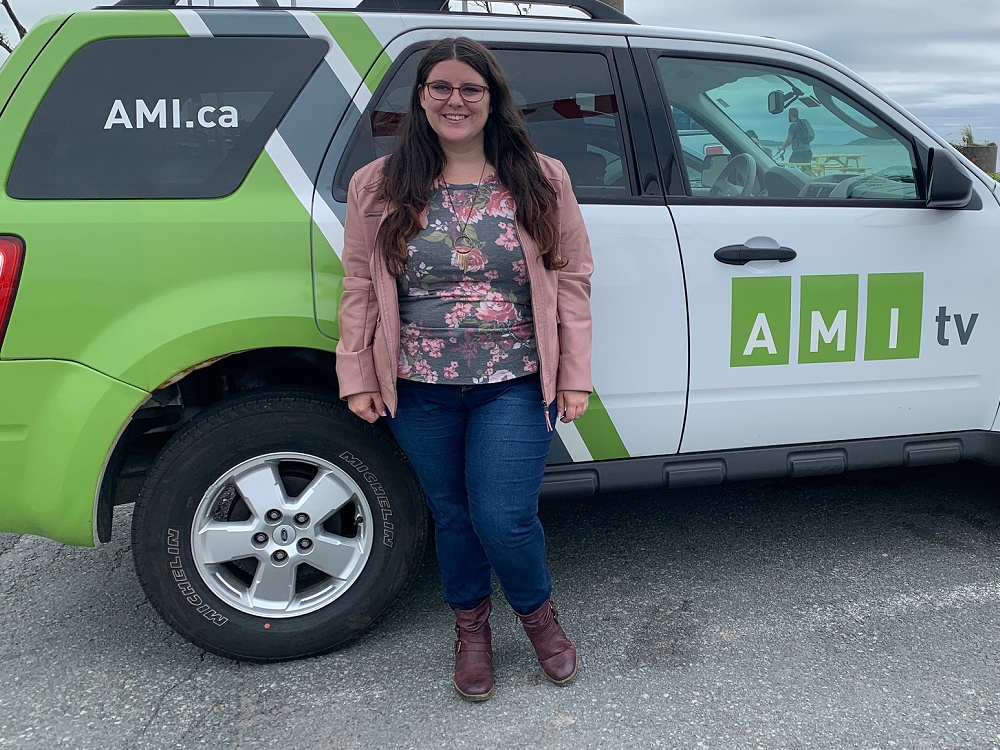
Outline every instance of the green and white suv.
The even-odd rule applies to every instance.
[[[1000,210],[993,183],[918,121],[834,61],[805,48],[772,40],[642,27],[595,0],[548,3],[583,10],[581,19],[450,13],[444,0],[365,0],[353,11],[277,7],[197,8],[162,0],[125,0],[114,7],[47,18],[23,40],[0,73],[0,529],[89,546],[110,540],[114,505],[135,502],[131,548],[148,599],[172,626],[205,649],[237,658],[272,660],[321,653],[366,630],[410,580],[425,543],[425,513],[418,483],[387,431],[357,421],[339,402],[334,368],[346,188],[353,171],[390,148],[427,40],[463,33],[491,45],[509,75],[538,148],[567,164],[594,246],[594,395],[585,418],[558,428],[543,492],[564,497],[612,489],[713,484],[731,479],[826,474],[859,468],[1000,459],[996,417],[1000,394]],[[793,106],[813,133],[809,161],[788,162],[781,151]]]

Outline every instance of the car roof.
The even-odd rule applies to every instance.
[[[396,10],[318,7],[307,7],[308,0],[294,8],[280,7],[261,7],[253,0],[246,0],[247,6],[192,7],[173,5],[178,0],[119,0],[115,5],[101,6],[94,11],[154,9],[195,10],[199,13],[279,14],[301,12],[355,15],[386,31],[389,24],[395,27],[393,35],[421,29],[461,30],[488,29],[511,31],[537,31],[594,36],[645,38],[733,46],[733,53],[739,53],[738,47],[789,53],[810,59],[838,70],[897,109],[901,108],[847,67],[822,53],[806,46],[769,37],[639,24],[634,22],[612,22],[589,18],[515,15],[449,11]],[[538,7],[583,5],[577,0],[539,0]],[[409,0],[389,0],[404,6]],[[627,21],[632,21],[626,16],[620,16]]]
[[[100,6],[96,10],[114,10],[165,9],[220,13],[284,13],[297,11],[320,12],[324,14],[351,13],[367,19],[385,21],[391,18],[399,21],[403,30],[423,28],[495,28],[507,30],[542,30],[564,33],[582,33],[590,35],[633,36],[753,46],[804,54],[829,63],[833,61],[808,47],[767,37],[638,24],[629,17],[598,0],[539,0],[536,8],[555,7],[572,8],[595,14],[594,18],[535,15],[521,16],[511,14],[430,10],[430,6],[441,4],[446,0],[361,0],[357,8],[309,7],[308,1],[295,7],[277,7],[277,0],[246,0],[246,6],[195,7],[178,5],[179,0],[119,0],[114,5]],[[595,16],[599,12],[605,15],[606,20]],[[594,10],[591,6],[601,7],[601,11]]]

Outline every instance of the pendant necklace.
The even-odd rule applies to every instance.
[[[471,252],[476,243],[466,234],[475,204],[478,200],[481,186],[484,179],[488,161],[484,161],[483,169],[471,201],[466,212],[465,221],[460,223],[458,236],[453,241],[453,248],[455,252],[459,267],[464,275],[468,270],[471,258]],[[456,207],[450,193],[448,184],[442,177],[442,183],[447,197],[454,211]]]

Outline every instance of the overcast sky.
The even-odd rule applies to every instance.
[[[690,3],[673,0],[625,0],[625,11],[640,23],[770,36],[804,44],[828,54],[859,73],[952,142],[958,140],[961,125],[969,123],[977,140],[1000,140],[1000,2],[996,0],[760,0],[699,0]],[[10,0],[24,25],[29,27],[45,14],[93,7],[103,0]],[[8,24],[8,37],[17,38]]]

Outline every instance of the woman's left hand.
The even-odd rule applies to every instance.
[[[586,412],[589,402],[589,392],[585,391],[564,390],[557,393],[557,409],[563,423],[570,423],[581,417]]]

